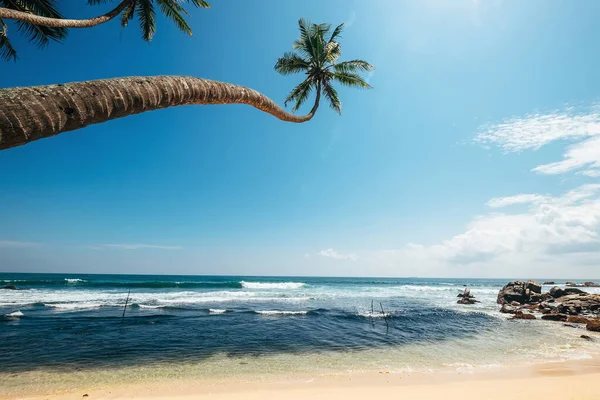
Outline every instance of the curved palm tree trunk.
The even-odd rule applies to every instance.
[[[306,116],[298,116],[285,111],[267,97],[256,91],[245,87],[227,83],[190,77],[176,76],[157,76],[153,77],[131,77],[89,81],[43,86],[9,88],[0,90],[0,151],[64,132],[79,129],[89,125],[144,112],[174,106],[198,104],[246,104],[268,113],[283,121],[298,123],[309,121],[314,115],[319,105],[320,91],[317,91],[317,98],[311,111]]]
[[[29,23],[40,26],[60,28],[86,28],[95,26],[106,22],[114,18],[121,13],[132,0],[124,0],[116,6],[116,8],[103,15],[88,19],[80,20],[55,18],[45,17],[30,13],[6,8],[0,8],[0,19],[11,19]]]

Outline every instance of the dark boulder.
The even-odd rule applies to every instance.
[[[556,283],[553,281],[546,281],[548,282],[544,282],[543,285],[553,285]]]
[[[0,287],[0,289],[11,290],[17,290],[17,288],[13,285],[6,285],[8,286]]]
[[[477,303],[480,303],[472,297],[463,297],[457,301],[457,304],[470,305]]]
[[[585,292],[579,289],[573,288],[568,288],[562,289],[556,286],[554,286],[549,290],[549,294],[554,298],[557,298],[562,297],[567,295],[578,294],[587,294],[587,292]]]
[[[530,303],[532,298],[537,302],[542,300],[543,298],[541,294],[542,285],[534,281],[529,281],[525,282],[519,281],[513,281],[515,282],[510,282],[502,288],[499,292],[497,299],[498,304],[512,303],[515,302],[521,305],[524,304]]]
[[[559,314],[554,313],[550,314],[546,314],[541,317],[543,321],[544,320],[557,321],[563,322],[567,321],[568,317],[568,316],[564,314]]]
[[[526,313],[521,312],[523,311],[517,311],[513,316],[511,319],[515,319],[532,320],[537,318],[532,314]]]
[[[600,332],[600,319],[590,319],[587,324],[586,327],[587,330],[591,331]]]
[[[594,339],[587,335],[581,335],[580,338],[590,341],[593,341]]]
[[[572,323],[582,324],[586,324],[589,322],[588,318],[587,318],[580,316],[569,316],[567,320],[567,322]]]
[[[506,304],[503,304],[500,310],[499,310],[501,313],[514,314],[518,311],[514,306]]]
[[[586,287],[600,287],[600,284],[593,282],[584,282],[583,286]]]

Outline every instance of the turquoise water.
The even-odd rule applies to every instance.
[[[20,290],[0,290],[0,340],[3,350],[0,374],[13,390],[25,385],[23,378],[27,376],[27,385],[48,384],[48,374],[80,374],[92,381],[118,379],[159,379],[166,376],[220,376],[224,378],[270,374],[318,373],[329,374],[385,369],[393,372],[434,370],[440,368],[470,369],[591,357],[597,350],[597,344],[579,340],[580,330],[540,321],[509,321],[497,311],[496,295],[507,280],[462,279],[257,277],[41,274],[13,274],[1,273],[0,285],[16,285]],[[472,306],[456,305],[456,296],[467,285],[482,303]]]

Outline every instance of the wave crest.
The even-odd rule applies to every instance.
[[[251,289],[298,289],[306,286],[306,284],[301,282],[252,282],[240,281],[242,288]]]

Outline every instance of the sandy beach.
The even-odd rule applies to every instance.
[[[108,399],[125,399],[180,400],[195,399],[218,400],[249,399],[286,399],[297,400],[391,398],[461,400],[471,398],[480,400],[521,399],[540,399],[544,398],[588,400],[600,399],[600,358],[586,360],[535,365],[513,369],[478,371],[469,373],[443,372],[412,374],[392,374],[382,371],[354,376],[345,375],[321,377],[293,377],[265,382],[212,382],[208,380],[170,381],[151,384],[123,386],[34,397],[19,397],[33,400]]]

